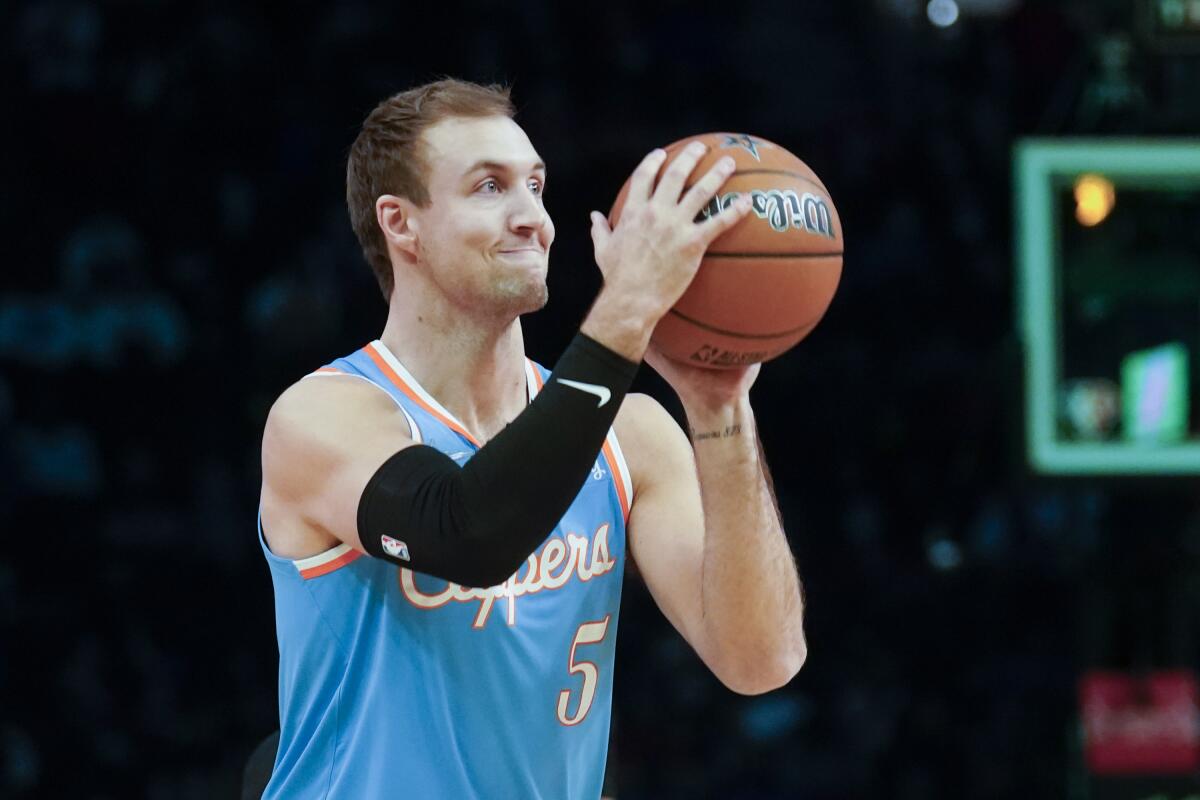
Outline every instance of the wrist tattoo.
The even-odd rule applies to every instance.
[[[698,431],[694,428],[690,428],[692,440],[699,441],[710,439],[726,438],[740,435],[742,428],[741,424],[728,425],[723,429],[719,429],[711,431]]]

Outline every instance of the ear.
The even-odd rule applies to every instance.
[[[377,222],[390,248],[394,248],[405,254],[415,257],[418,251],[417,236],[417,225],[412,212],[417,208],[411,201],[394,195],[386,194],[377,198],[375,206]]]

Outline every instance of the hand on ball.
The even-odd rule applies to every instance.
[[[699,180],[684,192],[685,183],[708,148],[698,141],[685,149],[665,170],[655,186],[655,178],[667,157],[664,150],[655,150],[645,157],[631,177],[628,196],[615,230],[601,213],[592,211],[592,235],[597,263],[604,277],[606,288],[629,297],[631,311],[646,313],[654,322],[672,307],[690,284],[710,243],[742,219],[751,207],[749,196],[742,198],[725,213],[712,216],[701,222],[695,221],[736,167],[732,158],[722,158]]]

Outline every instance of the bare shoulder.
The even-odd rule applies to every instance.
[[[411,435],[407,421],[394,402],[383,390],[364,380],[345,375],[300,380],[284,391],[272,406],[266,421],[263,438],[263,461],[264,477],[269,483],[273,473],[287,474],[308,458],[335,458],[340,451],[352,450],[368,439],[400,437],[395,443],[402,446]]]
[[[387,393],[369,382],[345,374],[299,380],[280,395],[269,412],[264,429],[262,445],[262,512],[264,533],[272,550],[281,556],[302,557],[320,552],[339,541],[358,545],[355,515],[358,499],[369,478],[388,457],[414,442],[406,417]]]

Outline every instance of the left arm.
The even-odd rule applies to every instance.
[[[651,592],[661,609],[719,679],[733,690],[745,694],[762,693],[786,684],[805,662],[806,648],[802,626],[803,600],[795,562],[782,527],[759,443],[747,392],[759,369],[755,367],[719,373],[668,363],[652,354],[648,359],[680,394],[693,434],[692,446],[666,411],[649,397],[631,396],[618,423],[630,445],[625,449],[635,486],[629,524],[629,545]]]

